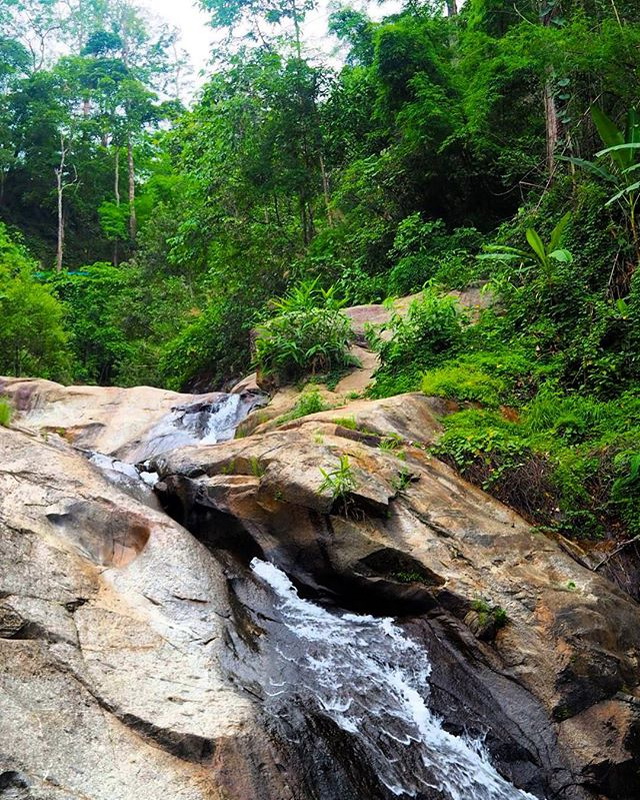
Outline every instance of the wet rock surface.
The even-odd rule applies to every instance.
[[[495,764],[510,782],[540,797],[574,800],[640,797],[640,616],[637,604],[605,578],[577,563],[559,546],[424,452],[440,431],[435,403],[418,395],[366,402],[260,430],[247,438],[153,451],[168,420],[194,413],[204,424],[187,427],[206,440],[208,424],[201,411],[222,399],[177,396],[156,390],[115,390],[5,381],[4,388],[18,410],[13,431],[0,428],[0,797],[43,800],[76,798],[156,800],[161,797],[275,800],[388,800],[396,795],[373,770],[363,743],[300,694],[273,715],[265,681],[288,677],[280,657],[291,645],[273,597],[248,568],[255,556],[277,565],[294,581],[302,596],[335,610],[398,617],[405,634],[422,647],[430,664],[429,703],[450,733],[484,737]],[[149,488],[114,479],[77,449],[99,449],[128,465],[143,454],[158,477],[156,506]],[[321,488],[322,470],[333,471],[346,455],[354,483],[343,497]],[[447,796],[434,787],[413,796],[430,800]]]
[[[632,798],[640,789],[640,784],[629,776],[640,755],[636,743],[640,618],[637,604],[605,579],[579,565],[553,541],[529,527],[521,518],[460,478],[417,446],[418,431],[407,430],[397,409],[420,402],[416,395],[381,402],[368,416],[377,422],[352,431],[329,421],[330,412],[290,423],[281,429],[238,440],[222,448],[187,448],[156,460],[161,479],[158,491],[167,508],[213,547],[258,555],[281,566],[311,597],[329,598],[341,607],[420,618],[426,648],[436,640],[441,651],[434,664],[439,710],[453,724],[487,730],[492,751],[518,784],[551,797],[590,797],[607,791],[594,780],[594,762],[607,763],[607,785],[626,786],[610,796]],[[344,507],[338,508],[329,491],[319,491],[324,471],[335,469],[341,456],[348,457],[355,484]],[[610,703],[626,733],[618,732],[611,759],[603,754],[611,717],[579,715],[605,701]],[[399,435],[406,444],[393,452],[381,446],[376,429]],[[423,423],[424,441],[433,436],[434,426]],[[431,414],[429,400],[424,399],[424,420]],[[492,614],[507,624],[492,625]],[[619,696],[624,686],[629,697]]]

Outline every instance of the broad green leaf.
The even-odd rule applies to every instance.
[[[573,256],[570,251],[563,248],[555,250],[549,254],[549,258],[554,258],[556,261],[569,264],[573,263]]]
[[[558,156],[558,160],[567,161],[611,183],[616,183],[616,177],[613,175],[604,168],[598,165],[593,162],[578,158],[570,157]]]
[[[618,311],[622,317],[626,317],[629,312],[629,307],[623,298],[619,298],[616,302],[616,307]]]
[[[635,108],[630,108],[627,115],[627,123],[625,135],[625,141],[629,143],[635,143],[640,142],[640,116]]]
[[[534,229],[530,228],[526,230],[526,238],[532,248],[540,260],[542,264],[546,266],[547,256],[545,247],[538,233]]]
[[[607,201],[605,205],[607,207],[612,204],[626,195],[632,194],[640,189],[640,182],[635,182],[618,192]]]
[[[564,231],[571,218],[571,212],[567,212],[560,220],[552,232],[549,245],[549,250],[554,251],[558,249]]]
[[[619,168],[623,169],[631,165],[632,161],[627,152],[621,152],[612,149],[625,143],[624,135],[617,127],[613,121],[597,106],[591,106],[591,112],[592,118],[600,136],[607,149],[611,151],[611,157]]]
[[[599,107],[595,105],[591,107],[591,115],[595,125],[602,140],[606,147],[612,147],[624,143],[624,137],[622,133],[615,124]]]
[[[596,154],[597,158],[607,154],[612,154],[621,151],[625,151],[636,150],[640,149],[640,142],[627,142],[625,143],[606,148],[597,152]]]
[[[484,245],[482,249],[486,252],[497,252],[516,253],[516,254],[528,256],[529,254],[519,248],[514,247],[505,245]]]
[[[530,260],[533,258],[528,254],[522,254],[524,255],[509,253],[490,253],[485,254],[480,254],[476,256],[477,259],[484,260],[521,260]]]

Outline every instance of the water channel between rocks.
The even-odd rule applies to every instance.
[[[441,719],[429,710],[431,666],[424,648],[409,638],[393,620],[326,609],[299,596],[286,574],[272,564],[254,558],[250,566],[254,577],[271,596],[269,622],[258,644],[259,655],[229,672],[239,685],[258,687],[265,713],[286,728],[289,717],[315,715],[329,720],[353,741],[363,761],[389,796],[454,800],[537,800],[531,795],[514,787],[496,772],[481,741],[447,732]],[[194,444],[214,444],[232,439],[236,428],[251,410],[252,402],[230,394],[212,406],[176,408],[153,428],[136,449],[136,467],[127,456],[123,460],[97,453],[90,454],[91,461],[124,489],[150,492],[156,477],[140,463],[171,449]],[[296,725],[293,721],[290,729],[295,735]]]

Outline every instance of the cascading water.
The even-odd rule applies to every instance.
[[[186,446],[215,444],[233,439],[237,428],[253,409],[265,403],[265,396],[255,393],[223,394],[209,396],[209,400],[176,406],[147,432],[141,440],[131,447],[126,447],[121,457],[88,451],[89,460],[106,474],[109,480],[138,497],[141,483],[148,488],[153,488],[159,476],[146,468],[151,459],[171,450]]]
[[[134,451],[126,456],[128,461],[143,462],[168,451],[182,447],[198,444],[202,445],[215,444],[233,439],[238,426],[253,408],[265,401],[261,395],[226,394],[218,396],[215,401],[195,403],[177,407],[153,427]]]
[[[380,781],[392,795],[418,798],[437,797],[449,800],[535,800],[532,795],[517,789],[498,774],[480,742],[452,735],[443,729],[442,721],[428,709],[430,666],[425,652],[390,619],[331,612],[301,598],[285,574],[271,564],[254,558],[252,572],[273,591],[276,599],[275,611],[280,623],[286,628],[286,635],[273,637],[275,630],[271,628],[268,635],[274,650],[269,677],[262,676],[266,712],[282,719],[293,704],[317,710],[357,740]]]

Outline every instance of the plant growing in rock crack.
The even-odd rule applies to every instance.
[[[338,417],[332,420],[334,424],[343,428],[351,430],[357,430],[358,428],[357,421],[353,415],[348,417]]]
[[[410,485],[414,479],[414,475],[408,469],[404,468],[391,480],[391,486],[397,494],[404,492]]]
[[[506,610],[500,606],[494,606],[482,598],[474,601],[471,605],[472,610],[476,612],[479,624],[483,627],[491,625],[497,629],[503,627],[507,624],[508,618]]]
[[[346,516],[350,502],[349,494],[357,488],[357,480],[353,469],[347,455],[342,455],[339,459],[339,463],[336,469],[332,470],[319,469],[324,479],[318,489],[318,494],[330,493],[335,506],[339,508]]]
[[[250,460],[250,465],[251,473],[254,477],[261,478],[265,474],[266,468],[258,458],[254,456]]]
[[[402,450],[404,443],[402,437],[397,434],[392,433],[385,436],[379,442],[378,447],[381,451],[395,456],[401,459],[405,459],[406,455]]]

